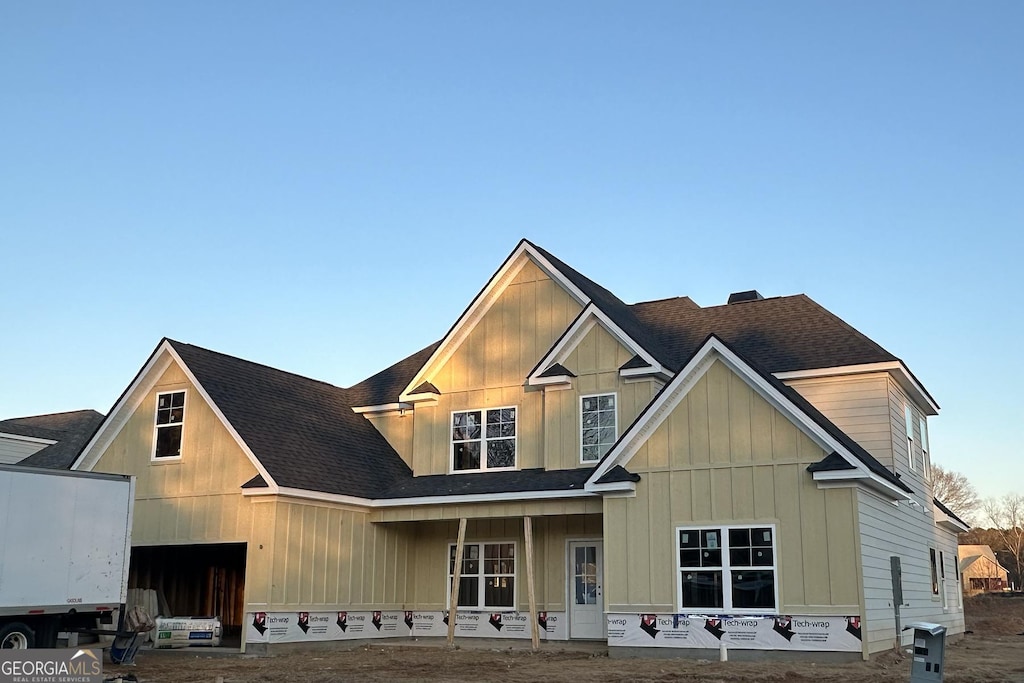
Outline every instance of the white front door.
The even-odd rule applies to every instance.
[[[569,601],[570,637],[582,639],[605,639],[605,619],[603,607],[603,541],[574,541],[569,543],[568,571],[569,575]]]

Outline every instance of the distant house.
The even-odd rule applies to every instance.
[[[103,415],[93,410],[73,411],[0,420],[0,464],[21,464],[29,466],[67,468],[102,421]]]
[[[535,622],[546,639],[601,639],[621,653],[637,647],[715,654],[722,643],[733,649],[828,651],[859,658],[889,649],[901,635],[894,622],[893,595],[901,592],[903,621],[941,622],[953,636],[964,629],[956,562],[957,534],[968,527],[932,497],[927,418],[938,412],[937,403],[901,360],[804,295],[766,298],[751,290],[731,296],[727,304],[703,308],[685,297],[629,304],[526,239],[511,252],[442,339],[347,389],[177,341],[162,339],[72,467],[137,476],[131,587],[160,589],[176,614],[218,613],[252,651],[295,641],[443,635],[451,618],[459,637],[528,637]]]
[[[1009,587],[1007,570],[999,562],[990,546],[986,545],[959,545],[960,565],[964,594],[970,596],[981,593],[1001,591]]]

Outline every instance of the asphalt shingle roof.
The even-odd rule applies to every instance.
[[[431,496],[474,495],[539,491],[582,491],[585,483],[593,468],[561,470],[545,470],[541,467],[514,471],[502,471],[490,473],[470,473],[454,475],[447,474],[411,477],[396,483],[384,492],[383,498],[406,498]]]
[[[99,427],[105,417],[95,410],[80,410],[67,412],[5,420],[0,422],[0,432],[53,440],[58,442],[47,446],[17,464],[26,466],[57,469],[66,469],[70,467],[81,450]]]
[[[352,407],[393,404],[442,342],[436,342],[347,389],[177,341],[167,340],[276,483],[283,487],[370,498],[389,498],[582,489],[593,468],[551,471],[531,469],[517,471],[416,477],[370,421],[352,411]],[[679,370],[713,333],[877,474],[905,489],[895,476],[792,389],[772,376],[774,372],[898,360],[885,350],[804,295],[779,297],[705,308],[684,297],[627,305],[610,292],[536,245],[531,245],[643,348],[669,369]],[[96,420],[73,452],[51,453],[69,466],[103,418],[94,412]],[[601,478],[603,482],[636,481],[637,476],[618,466]],[[267,485],[260,476],[238,485],[253,488]],[[827,457],[819,465],[824,469],[841,465]]]
[[[363,497],[377,497],[397,480],[411,477],[411,471],[369,421],[352,411],[353,405],[342,388],[180,342],[168,340],[214,402],[278,485],[284,487]]]
[[[805,295],[777,297],[696,309],[689,300],[670,299],[633,304],[632,308],[638,318],[670,355],[669,367],[677,371],[710,334],[714,334],[763,369],[772,373],[891,361],[899,359]]]

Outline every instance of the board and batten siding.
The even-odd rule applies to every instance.
[[[605,607],[612,612],[676,612],[678,600],[675,536],[678,526],[775,524],[780,614],[860,615],[858,541],[854,490],[850,488],[819,489],[805,468],[827,454],[719,360],[715,362],[624,467],[640,475],[635,497],[605,498]]]
[[[271,611],[310,610],[318,611],[401,609],[406,605],[406,576],[409,572],[408,555],[414,532],[412,526],[399,524],[372,524],[369,509],[332,503],[268,496],[255,498],[253,505],[258,523],[253,527],[247,571],[246,602],[250,610]]]
[[[414,466],[412,460],[415,411],[408,410],[403,414],[397,411],[379,415],[368,414],[364,415],[382,435],[410,469]]]
[[[52,441],[32,440],[16,435],[6,435],[0,434],[0,464],[15,464],[55,442]]]
[[[567,541],[585,539],[600,539],[602,532],[601,514],[536,517],[532,519],[534,546],[535,589],[538,611],[565,611],[568,587],[567,570]],[[458,521],[446,521],[417,523],[409,557],[409,566],[416,569],[408,572],[408,602],[406,609],[429,610],[447,609],[449,547],[457,541]],[[480,518],[467,521],[466,543],[513,541],[516,545],[515,585],[516,609],[523,612],[528,610],[527,578],[523,524],[522,518],[506,518],[490,519]]]
[[[619,368],[634,356],[598,323],[584,337],[562,364],[576,375],[572,382],[572,388],[567,390],[548,389],[543,394],[544,405],[545,467],[552,470],[593,466],[593,463],[581,463],[581,397],[586,395],[616,393],[616,402],[618,434],[628,427],[648,404],[660,386],[651,380],[625,382],[619,375]]]
[[[542,467],[542,432],[543,416],[542,391],[524,391],[525,379],[536,363],[578,315],[582,307],[562,288],[529,259],[512,281],[502,292],[449,359],[434,373],[430,380],[441,393],[436,406],[418,405],[415,409],[411,461],[414,475],[444,474],[450,471],[451,445],[451,412],[456,411],[514,406],[517,410],[517,467],[521,469]],[[380,429],[387,439],[390,429]],[[399,420],[404,418],[391,416],[382,419]],[[404,443],[397,441],[391,445],[401,447]]]
[[[256,476],[257,470],[214,412],[205,402],[180,367],[172,363],[163,373],[100,456],[93,471],[135,475],[136,483],[132,544],[136,546],[202,543],[247,542],[252,526],[252,510],[249,500],[241,497],[241,485]],[[186,390],[186,399],[181,459],[152,461],[157,393]]]

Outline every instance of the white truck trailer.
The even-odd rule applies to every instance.
[[[127,591],[135,481],[134,477],[0,465],[0,648],[54,647],[58,632],[80,628],[95,628],[99,617],[107,616],[124,605]]]

